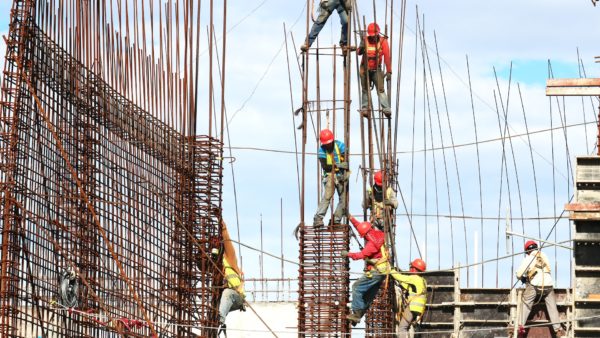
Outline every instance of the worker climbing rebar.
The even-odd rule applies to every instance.
[[[383,182],[384,176],[383,171],[377,171],[374,176],[374,183],[371,187],[367,188],[367,193],[362,205],[364,209],[371,209],[370,219],[371,223],[380,230],[384,230],[384,223],[386,211],[390,208],[392,209],[392,214],[398,206],[398,202],[395,191],[389,186],[383,192]]]
[[[223,258],[223,268],[226,281],[226,286],[221,295],[219,306],[219,336],[222,332],[226,338],[227,337],[225,320],[229,312],[238,310],[245,311],[244,302],[245,304],[245,296],[243,282],[241,276],[229,263],[225,256]]]
[[[370,23],[367,28],[366,36],[363,36],[359,47],[357,51],[358,55],[363,55],[360,67],[361,89],[361,116],[368,118],[372,109],[372,101],[369,94],[373,83],[378,93],[379,103],[382,107],[382,111],[387,118],[391,117],[390,101],[388,96],[385,91],[384,78],[389,81],[391,78],[392,70],[389,45],[386,37],[381,35],[379,27],[377,23]],[[382,67],[382,60],[385,64],[385,76]]]
[[[386,277],[385,273],[380,272],[380,265],[389,265],[384,244],[385,240],[385,234],[380,230],[373,228],[369,222],[361,222],[352,217],[349,219],[358,232],[360,237],[365,239],[366,242],[364,248],[359,252],[349,252],[343,251],[341,255],[346,256],[354,260],[364,259],[367,264],[365,273],[352,285],[352,313],[346,317],[353,325],[358,324],[365,313],[371,305],[376,296],[379,289]],[[381,268],[381,270],[390,270],[385,268]]]
[[[323,172],[322,179],[323,189],[323,193],[313,220],[313,226],[317,228],[324,226],[323,219],[329,207],[334,194],[334,188],[338,193],[339,200],[333,215],[333,219],[328,224],[341,224],[343,216],[347,213],[346,209],[346,195],[348,188],[348,181],[349,175],[348,164],[345,160],[346,154],[345,144],[341,141],[335,139],[332,131],[328,129],[323,129],[320,133],[320,141],[321,145],[318,151],[318,156]]]
[[[345,51],[348,43],[348,21],[349,13],[352,9],[352,0],[320,0],[319,15],[313,24],[308,36],[305,41],[305,42],[301,47],[301,51],[306,52],[314,42],[330,16],[335,9],[337,11],[340,18],[341,27],[340,46],[344,52]]]

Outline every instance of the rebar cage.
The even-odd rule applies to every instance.
[[[221,208],[222,143],[211,137],[183,135],[135,105],[48,37],[34,22],[34,1],[14,1],[8,38],[3,85],[2,113],[0,117],[0,227],[2,243],[0,281],[0,337],[107,337],[190,336],[194,333],[206,337],[216,336],[218,299],[222,282],[220,262],[211,260],[209,252],[215,240],[220,238]]]

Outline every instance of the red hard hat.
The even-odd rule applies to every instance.
[[[383,178],[383,172],[381,171],[377,171],[374,175],[374,181],[376,185],[381,186],[382,186]]]
[[[360,237],[364,237],[372,228],[371,224],[368,222],[362,222],[351,216],[350,220],[359,233]]]
[[[530,240],[526,242],[524,246],[524,250],[527,251],[539,248],[536,242],[532,240]]]
[[[426,271],[426,265],[425,261],[419,258],[416,259],[412,261],[414,262],[411,262],[410,267],[415,269],[418,271],[422,272]]]
[[[333,132],[331,130],[327,129],[323,129],[320,133],[320,139],[321,145],[324,145],[332,143],[334,140]]]
[[[380,31],[380,29],[377,23],[370,23],[367,28],[367,36],[369,36],[370,37],[379,35]]]

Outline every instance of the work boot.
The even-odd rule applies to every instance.
[[[307,52],[309,48],[308,44],[304,43],[304,44],[300,46],[300,50],[303,52]]]
[[[320,218],[315,218],[313,222],[313,227],[316,229],[322,228],[324,225],[324,223],[322,219]]]
[[[347,318],[351,323],[353,326],[357,325],[360,321],[364,313],[365,312],[358,310],[359,311],[355,311],[353,310],[351,314],[347,316]]]
[[[565,331],[562,327],[560,328],[555,332],[555,336],[558,337],[564,337],[566,336],[566,332]]]
[[[364,118],[368,118],[369,116],[369,112],[368,108],[361,108],[359,112],[360,112],[360,115]]]
[[[217,337],[221,337],[221,333],[223,333],[223,336],[226,338],[227,336],[226,328],[226,324],[224,323],[223,323],[219,325],[219,330],[217,336]]]
[[[386,118],[390,118],[391,116],[391,112],[390,108],[384,108],[383,111],[382,111]]]

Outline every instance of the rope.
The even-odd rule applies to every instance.
[[[228,327],[227,331],[254,333],[267,333],[290,334],[301,334],[306,335],[325,334],[332,333],[327,331],[309,331],[277,330],[273,331],[254,329],[236,329]],[[75,313],[82,316],[91,318],[93,321],[100,322],[106,317],[102,315],[88,312],[66,307],[56,302],[52,301],[47,303],[61,311],[69,313]],[[586,320],[600,318],[600,315],[587,316],[576,317],[555,322],[539,323],[522,326],[525,328],[529,328],[549,326],[555,324],[560,324]],[[177,324],[168,322],[152,321],[157,326],[166,327],[177,327],[197,329],[206,329],[217,330],[217,327],[195,325]],[[505,331],[510,327],[487,327],[485,328],[461,329],[457,330],[460,333],[498,331]],[[426,336],[430,335],[454,333],[454,330],[433,330],[435,331],[418,332],[414,332],[414,336]],[[396,336],[397,332],[385,332],[377,334],[388,336]],[[120,320],[127,321],[131,323],[139,323],[134,319],[121,318]],[[346,336],[350,337],[352,333],[335,333],[341,336]]]

